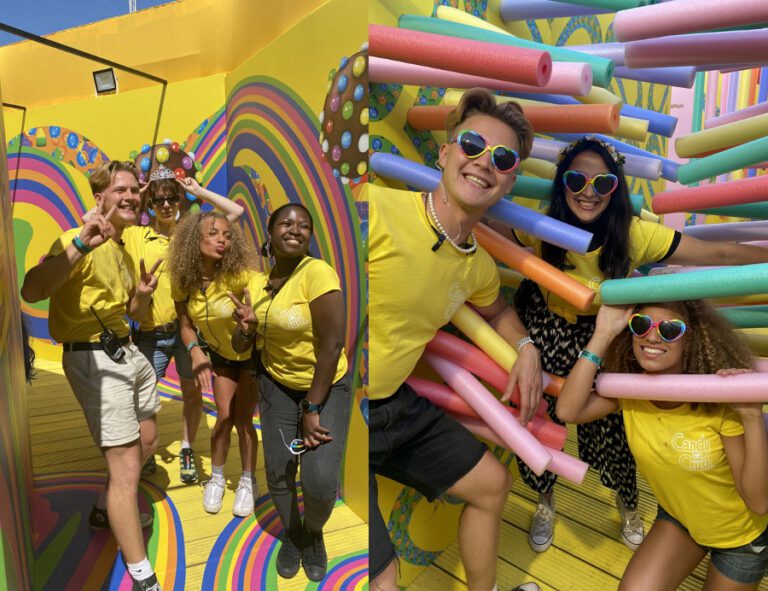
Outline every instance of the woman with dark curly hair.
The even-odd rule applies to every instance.
[[[603,306],[598,313],[595,331],[567,379],[557,402],[557,416],[571,423],[589,422],[621,411],[630,449],[658,502],[658,515],[646,538],[627,566],[619,590],[676,589],[708,553],[712,555],[703,588],[744,591],[757,588],[768,566],[768,444],[761,403],[702,404],[664,401],[664,392],[649,392],[647,396],[658,400],[607,399],[600,396],[591,388],[602,357],[606,355],[605,368],[609,372],[659,374],[715,374],[724,376],[751,371],[753,360],[747,347],[723,318],[701,300],[621,307]]]
[[[516,230],[512,232],[513,238],[525,246],[532,246],[538,256],[598,293],[592,308],[585,312],[576,309],[563,299],[529,280],[524,280],[514,297],[518,312],[541,355],[542,369],[560,376],[567,375],[576,361],[579,353],[592,335],[598,306],[600,284],[606,279],[625,278],[641,265],[663,261],[684,265],[736,265],[768,261],[768,249],[732,243],[705,242],[682,234],[668,227],[633,217],[622,157],[611,145],[588,135],[568,145],[561,154],[554,179],[549,216],[592,233],[593,238],[586,254],[573,253]],[[637,548],[644,536],[643,525],[636,512],[638,497],[635,462],[629,450],[620,415],[613,414],[578,426],[579,456],[600,473],[603,484],[617,491],[616,503],[621,519],[621,540],[632,550]],[[556,476],[548,471],[537,477],[523,462],[517,461],[523,481],[540,495],[529,533],[529,543],[534,551],[543,552],[551,545],[554,537],[555,507],[553,493]],[[555,420],[555,398],[545,395],[549,403],[550,416]]]
[[[233,514],[242,518],[253,512],[256,484],[253,478],[258,442],[252,419],[257,399],[256,389],[250,374],[252,351],[238,352],[231,347],[230,336],[237,324],[232,315],[235,309],[229,294],[241,297],[254,274],[259,274],[255,254],[246,242],[238,226],[230,223],[224,215],[212,213],[186,215],[177,226],[170,246],[168,266],[171,276],[172,294],[180,324],[181,335],[185,348],[191,353],[194,381],[201,389],[213,391],[217,411],[216,422],[211,437],[211,479],[204,483],[203,508],[210,513],[216,513],[221,509],[225,486],[224,467],[229,448],[233,424],[238,433],[243,472],[235,494]]]

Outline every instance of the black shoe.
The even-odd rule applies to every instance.
[[[327,568],[327,555],[324,543],[322,531],[318,532],[309,531],[305,529],[304,534],[303,547],[301,552],[302,556],[302,565],[307,578],[311,581],[318,582],[322,581],[326,574]]]
[[[278,552],[276,560],[276,568],[278,573],[282,578],[289,579],[294,577],[298,572],[301,562],[301,551],[294,541],[293,537],[301,537],[300,531],[298,536],[293,536],[286,532],[282,536],[282,544]]]
[[[152,574],[149,578],[139,581],[133,579],[133,584],[132,591],[162,591],[161,587],[157,579],[156,574]]]
[[[156,473],[157,467],[156,461],[153,455],[148,457],[141,471],[141,476],[146,476],[151,475]]]

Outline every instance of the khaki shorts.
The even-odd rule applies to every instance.
[[[160,409],[156,386],[155,372],[151,364],[132,342],[123,346],[127,354],[117,363],[100,350],[88,351],[64,351],[63,356],[63,369],[70,385],[84,413],[91,434],[98,447],[112,447],[129,443],[139,438],[139,422],[155,415]]]

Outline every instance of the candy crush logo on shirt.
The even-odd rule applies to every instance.
[[[682,468],[689,471],[704,471],[712,469],[715,466],[710,457],[711,453],[711,442],[703,435],[697,439],[686,439],[684,433],[678,432],[672,438],[672,448],[680,452],[679,463]]]
[[[467,299],[467,294],[462,290],[460,285],[458,282],[454,282],[449,286],[448,293],[448,302],[444,314],[444,318],[447,322],[453,317],[459,308]]]
[[[278,324],[282,327],[288,330],[302,330],[309,327],[310,321],[303,312],[302,308],[297,305],[293,305],[289,308],[281,311],[276,315]]]

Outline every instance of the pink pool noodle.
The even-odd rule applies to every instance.
[[[457,394],[447,386],[433,381],[411,376],[406,381],[416,392],[420,396],[429,399],[432,403],[448,412],[472,418],[480,419],[479,415]],[[567,435],[566,427],[537,416],[524,427],[545,446],[562,449]],[[504,409],[519,420],[519,411],[509,406],[504,406]]]
[[[757,177],[742,179],[729,182],[691,187],[656,193],[652,199],[652,208],[654,213],[661,214],[676,212],[684,212],[703,209],[758,202],[768,200],[768,176],[764,175]]]
[[[726,403],[731,402],[765,402],[768,398],[765,375],[760,373],[752,373],[727,376],[692,374],[668,374],[664,375],[603,373],[597,379],[597,391],[602,396],[610,398],[619,398],[666,401]]]
[[[581,96],[588,94],[592,84],[592,71],[588,64],[571,62],[553,62],[551,78],[544,86],[535,86],[522,84],[403,62],[371,56],[369,60],[369,81],[375,83],[400,84],[422,86],[432,86],[464,89],[479,87],[508,92],[564,94]]]
[[[754,367],[757,372],[764,373],[768,373],[768,358],[757,358],[754,364]]]
[[[541,87],[548,82],[552,71],[552,61],[549,53],[537,50],[457,38],[434,34],[370,24],[369,29],[369,55],[474,75]]]
[[[473,376],[466,370],[455,364],[440,358],[430,353],[425,353],[424,358],[447,383],[469,404],[488,426],[498,434],[507,448],[513,451],[538,475],[543,474],[553,457],[519,422],[516,418],[503,410],[503,405]]]
[[[459,365],[473,374],[489,383],[493,388],[503,393],[509,378],[509,372],[505,370],[483,351],[460,338],[444,331],[438,331],[433,339],[426,345],[426,351],[430,352]],[[543,417],[547,410],[547,402],[542,399],[536,414]],[[520,401],[519,388],[516,387],[511,398],[511,402],[519,407]],[[543,372],[543,382],[545,389],[552,380],[549,375]]]
[[[732,65],[761,63],[768,53],[768,30],[761,30],[732,31],[663,37],[626,43],[625,62],[628,67],[634,68],[703,65]]]
[[[589,468],[588,464],[577,459],[562,451],[545,446],[545,448],[550,454],[552,458],[547,470],[577,484],[581,484]],[[477,436],[492,442],[502,447],[507,447],[500,438],[493,430],[480,420],[462,416],[450,415],[471,432]]]
[[[723,114],[719,116],[710,118],[704,121],[704,128],[707,129],[750,118],[756,116],[768,113],[768,102],[763,102],[729,113]]]
[[[677,0],[673,2],[643,6],[617,12],[613,22],[614,33],[618,41],[630,41],[658,37],[737,27],[745,25],[768,22],[768,4],[763,0]]]
[[[706,120],[710,119],[715,117],[717,112],[717,93],[719,74],[714,71],[706,73],[707,82],[705,100],[704,127],[706,127]]]

